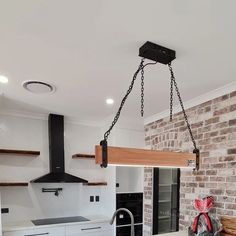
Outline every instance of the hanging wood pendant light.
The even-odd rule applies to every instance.
[[[134,75],[126,94],[122,100],[119,108],[109,129],[105,132],[103,140],[95,148],[95,158],[96,164],[100,164],[101,166],[106,168],[109,163],[109,165],[126,166],[144,166],[176,168],[186,168],[199,169],[199,159],[200,157],[199,150],[196,145],[192,131],[184,107],[171,65],[171,61],[175,59],[175,51],[147,41],[139,50],[139,54],[142,58],[140,65]],[[115,147],[111,147],[107,145],[108,136],[118,120],[123,107],[127,99],[133,88],[137,76],[141,71],[141,114],[143,117],[144,99],[144,68],[149,65],[153,65],[157,63],[168,64],[171,75],[170,107],[170,121],[172,121],[173,93],[173,88],[174,86],[182,109],[182,110],[190,136],[193,143],[193,153],[159,151],[142,149]],[[146,58],[155,61],[154,63],[150,63],[144,64],[144,58]]]
[[[196,168],[196,155],[191,153],[172,152],[141,149],[130,148],[114,147],[108,146],[107,149],[108,164],[116,165],[131,166],[150,166],[157,167],[155,166],[165,167],[188,168]],[[102,146],[97,145],[95,149],[96,164],[102,164],[103,162],[102,150]]]

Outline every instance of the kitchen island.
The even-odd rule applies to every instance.
[[[186,231],[178,231],[180,232],[175,232],[171,233],[161,234],[162,235],[160,236],[188,236],[188,232]],[[152,236],[157,236],[156,234]],[[159,236],[161,235],[159,234],[159,235],[158,236]]]
[[[14,222],[6,224],[3,224],[3,236],[10,236],[37,235],[63,236],[70,236],[79,235],[83,236],[87,235],[92,236],[110,236],[114,235],[114,226],[109,225],[110,218],[102,216],[88,216],[89,221],[78,222],[58,224],[42,225],[38,226],[33,224],[31,221],[19,222]]]
[[[26,230],[37,229],[44,228],[48,228],[58,226],[62,226],[77,225],[81,225],[101,223],[108,223],[110,220],[111,219],[105,216],[95,215],[93,216],[86,216],[87,219],[88,217],[88,221],[79,222],[65,223],[61,224],[57,224],[43,225],[37,226],[32,223],[32,221],[22,221],[7,223],[3,224],[3,232],[13,231]]]

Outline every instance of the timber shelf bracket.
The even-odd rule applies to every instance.
[[[96,146],[95,160],[102,168],[106,168],[108,164],[121,165],[135,165],[150,166],[173,167],[184,167],[191,168],[195,170],[199,170],[200,160],[200,152],[197,147],[185,109],[175,77],[171,63],[176,57],[176,52],[173,50],[148,41],[144,45],[139,48],[139,56],[142,57],[141,61],[134,75],[130,85],[126,93],[121,102],[117,112],[109,128],[105,133],[103,139],[100,143],[100,147]],[[160,63],[168,66],[170,73],[170,121],[172,121],[173,113],[173,90],[175,89],[182,111],[193,146],[193,154],[189,153],[170,152],[154,151],[152,150],[125,148],[109,147],[107,141],[111,131],[116,124],[119,118],[124,105],[135,84],[138,74],[141,73],[141,116],[144,116],[144,68],[148,66],[157,64]],[[144,63],[145,59],[151,60],[153,62]]]

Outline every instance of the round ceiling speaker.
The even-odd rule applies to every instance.
[[[26,90],[36,94],[38,94],[53,93],[55,91],[55,87],[52,85],[44,82],[38,81],[26,81],[22,84],[23,86]]]

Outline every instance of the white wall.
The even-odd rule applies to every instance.
[[[141,130],[129,128],[116,128],[114,132],[114,145],[122,147],[139,148],[143,148],[145,147],[144,136],[144,131],[143,129]]]
[[[94,160],[74,160],[70,157],[75,153],[94,153],[94,145],[99,143],[102,136],[101,127],[96,127],[65,123],[65,151],[66,171],[70,173],[86,179],[90,181],[107,181],[109,186],[103,187],[90,187],[79,184],[29,184],[29,187],[1,187],[0,189],[2,196],[2,207],[9,207],[10,214],[3,214],[2,219],[3,223],[12,221],[27,220],[38,218],[62,216],[104,214],[110,217],[115,209],[115,167],[110,167],[106,169],[102,169],[95,164]],[[0,182],[9,181],[29,181],[42,175],[48,173],[49,167],[48,142],[48,135],[47,120],[0,115],[0,148],[38,150],[42,153],[38,157],[0,156]],[[41,193],[42,187],[62,187],[63,190],[59,197],[54,196],[53,193]],[[100,195],[100,203],[89,203],[89,195]]]
[[[143,192],[144,172],[144,168],[142,167],[116,167],[116,183],[119,183],[119,187],[116,188],[116,192],[118,193],[135,192]]]
[[[136,167],[118,166],[120,167],[116,167],[116,182],[119,183],[119,187],[115,188],[117,193],[126,192],[143,192],[144,172],[144,168],[142,167]],[[127,127],[120,127],[116,128],[115,132],[114,133],[114,144],[117,146],[123,147],[138,148],[142,148],[145,146],[144,137],[144,129],[142,124],[133,126],[133,128],[131,124]]]

